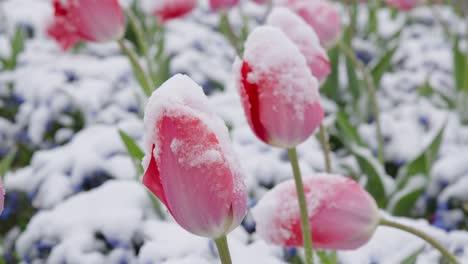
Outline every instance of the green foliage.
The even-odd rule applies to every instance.
[[[133,138],[132,138],[122,130],[119,130],[119,134],[122,141],[126,147],[128,152],[128,153],[132,159],[137,169],[138,169],[139,175],[143,173],[143,168],[140,164],[144,156],[144,153],[140,148]]]
[[[415,264],[418,257],[424,250],[424,247],[421,247],[409,256],[403,260],[400,264]]]
[[[13,161],[16,155],[16,150],[12,150],[4,159],[0,161],[0,178],[4,177],[5,175],[10,169],[13,163]]]
[[[461,91],[468,93],[468,60],[467,55],[463,54],[459,47],[459,36],[456,36],[455,39],[453,47],[453,54],[454,76],[454,82],[456,86],[456,90],[460,92]]]
[[[413,160],[405,165],[399,172],[397,178],[397,186],[400,191],[405,185],[411,177],[421,174],[428,178],[429,178],[431,169],[433,164],[436,159],[442,141],[445,128],[445,124],[439,131],[428,146]]]
[[[25,30],[20,26],[18,26],[13,36],[10,41],[11,50],[11,54],[8,58],[0,57],[0,60],[4,69],[11,70],[15,69],[17,64],[17,60],[19,55],[24,49],[26,34]]]
[[[331,72],[328,77],[325,83],[322,85],[321,92],[322,93],[332,100],[336,102],[340,101],[339,92],[340,88],[339,81],[339,66],[340,50],[338,46],[336,46],[328,51],[329,60],[330,62]]]
[[[382,77],[383,77],[384,73],[391,69],[391,64],[393,56],[395,53],[398,47],[396,46],[386,51],[385,53],[375,65],[372,69],[371,72],[374,82],[376,88],[378,88]]]
[[[385,207],[387,200],[386,192],[384,182],[387,176],[383,167],[366,147],[357,130],[350,122],[343,110],[337,113],[336,124],[339,135],[347,149],[354,155],[358,163],[362,173],[367,177],[366,190],[376,199],[377,203],[381,208]]]

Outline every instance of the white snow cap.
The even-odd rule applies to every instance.
[[[178,74],[168,80],[152,94],[148,101],[145,111],[144,120],[144,145],[146,149],[142,167],[147,168],[152,154],[158,162],[159,160],[160,145],[157,124],[163,116],[170,116],[175,117],[188,115],[198,119],[207,126],[207,129],[213,132],[218,140],[221,153],[214,150],[200,156],[198,152],[190,149],[182,150],[183,146],[175,139],[171,142],[171,149],[176,152],[181,153],[185,152],[189,156],[185,158],[189,164],[195,166],[201,163],[208,162],[216,162],[220,160],[220,155],[224,155],[232,171],[242,175],[238,161],[231,144],[228,130],[223,120],[217,116],[209,104],[208,99],[204,93],[202,88],[186,75]],[[151,153],[153,145],[155,149]]]

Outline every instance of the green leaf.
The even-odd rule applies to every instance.
[[[127,149],[128,153],[134,162],[137,167],[139,174],[143,173],[144,169],[143,168],[140,164],[144,156],[144,153],[140,148],[133,138],[132,138],[122,130],[119,130],[119,134],[123,142]]]
[[[20,53],[24,50],[24,44],[26,37],[26,33],[24,29],[22,27],[18,26],[12,39],[11,40],[11,44],[12,52],[10,60],[10,69],[14,69],[16,67],[17,63],[17,58]]]
[[[367,178],[365,189],[373,196],[377,203],[380,208],[385,208],[387,201],[387,193],[385,187],[385,181],[388,176],[387,176],[383,167],[367,148],[355,145],[351,145],[350,150],[357,160],[358,163],[362,172]],[[390,180],[390,178],[387,179]]]
[[[424,250],[424,247],[421,247],[409,256],[403,260],[402,261],[400,264],[415,264],[418,257]]]
[[[453,48],[454,71],[454,79],[457,91],[463,91],[468,92],[468,60],[465,54],[460,50],[459,45],[459,36],[456,36]]]
[[[343,139],[343,144],[347,146],[349,148],[353,143],[359,146],[365,147],[365,143],[364,143],[355,127],[351,123],[348,118],[348,117],[344,111],[340,110],[336,115],[336,125],[338,130],[340,134],[340,138]]]
[[[445,128],[444,124],[431,142],[415,159],[407,164],[402,168],[400,170],[397,177],[397,189],[400,190],[403,188],[411,177],[420,174],[424,175],[429,178],[432,166],[437,156],[442,141]]]
[[[455,109],[456,105],[456,104],[453,99],[450,98],[444,94],[435,89],[430,85],[429,81],[426,81],[425,84],[418,88],[418,94],[421,96],[431,98],[434,94],[439,96],[441,99],[445,101],[446,105],[449,109]]]
[[[356,104],[359,99],[361,95],[361,83],[358,78],[357,76],[356,69],[355,69],[353,61],[348,57],[347,56],[345,60],[346,64],[346,68],[348,80],[348,88],[353,98],[353,100]]]
[[[403,188],[392,195],[388,204],[387,209],[392,215],[399,216],[411,216],[411,213],[414,208],[415,204],[420,197],[424,191],[427,184],[427,180],[424,175],[418,174],[420,176],[415,176],[410,179]]]
[[[168,56],[161,56],[160,60],[158,62],[158,67],[157,72],[155,78],[155,86],[158,87],[164,83],[164,82],[170,78],[170,68],[171,58]]]
[[[316,255],[319,257],[320,261],[321,264],[336,264],[336,260],[334,259],[334,255],[332,254],[329,255],[327,251],[320,250],[316,250],[318,251],[315,251]]]
[[[16,150],[12,150],[1,162],[0,160],[0,178],[3,178],[5,174],[9,171],[15,158],[17,152]]]
[[[368,32],[371,33],[377,33],[378,29],[377,8],[378,9],[375,5],[372,5],[369,9],[369,15],[368,28]]]
[[[373,68],[371,72],[371,74],[374,80],[375,85],[378,89],[381,79],[386,71],[388,71],[391,67],[392,58],[396,51],[398,46],[395,47],[387,51],[380,59]]]
[[[321,89],[321,93],[322,91],[327,97],[336,102],[339,101],[339,88],[340,90],[339,81],[339,63],[340,51],[338,46],[336,46],[328,51],[329,60],[330,62],[331,72],[328,77],[326,81],[323,85]]]

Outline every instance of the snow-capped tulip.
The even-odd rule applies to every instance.
[[[201,88],[188,77],[180,74],[171,78],[152,94],[146,107],[144,121],[146,154],[143,163],[145,170],[143,181],[144,185],[162,201],[179,225],[191,233],[204,237],[217,238],[226,234],[240,224],[246,213],[246,188],[243,182],[240,167],[231,145],[227,128],[224,123],[212,110],[208,105],[208,101]]]
[[[239,0],[211,0],[209,1],[211,9],[217,11],[215,10],[227,9],[231,8],[238,4]]]
[[[125,29],[125,20],[123,12],[117,0],[53,0],[54,12],[54,20],[49,26],[47,31],[48,35],[56,40],[65,51],[81,40],[95,42],[105,42],[118,39],[123,36]]]
[[[354,181],[346,177],[327,174],[321,174],[311,177],[304,178],[304,187],[310,224],[312,228],[312,236],[314,248],[322,249],[345,250],[355,249],[367,243],[372,236],[380,220],[378,208],[374,199]],[[278,245],[290,247],[303,246],[300,215],[294,180],[289,180],[278,185],[266,194],[253,209],[253,215],[257,224],[256,231],[265,241]]]
[[[313,29],[300,17],[288,9],[283,7],[275,7],[267,19],[267,24],[279,28],[295,43],[306,59],[308,65],[313,75],[321,82],[325,80],[329,74],[331,69],[327,54],[321,45],[318,37]]]
[[[179,18],[184,16],[190,13],[197,5],[197,0],[156,0],[158,1],[151,0],[147,0],[143,2],[148,10],[150,10],[153,15],[159,18],[161,22],[165,22],[169,20]]]
[[[318,36],[322,45],[327,48],[333,46],[340,36],[342,31],[342,27],[340,19],[340,15],[338,9],[331,3],[325,0],[287,0],[287,6],[301,17],[314,29]]]
[[[238,87],[242,100],[243,108],[250,126],[258,138],[270,145],[287,148],[295,146],[306,140],[320,124],[325,115],[319,103],[318,80],[311,74],[304,57],[296,46],[283,32],[276,28],[268,26],[262,26],[255,29],[249,36],[245,44],[244,58],[241,62],[238,58],[234,66]]]
[[[385,1],[388,6],[398,9],[401,11],[408,11],[414,8],[420,4],[421,2],[421,0],[387,0]]]

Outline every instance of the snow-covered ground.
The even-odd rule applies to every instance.
[[[142,144],[143,135],[141,117],[145,99],[133,77],[130,65],[120,53],[116,43],[88,44],[78,52],[63,53],[53,41],[45,37],[44,30],[51,17],[52,9],[49,0],[2,0],[0,4],[0,55],[9,55],[8,37],[16,25],[23,25],[32,33],[14,71],[0,71],[0,108],[12,107],[16,110],[10,118],[0,117],[0,158],[18,143],[34,155],[27,165],[7,174],[4,181],[7,194],[4,213],[0,216],[0,237],[4,238],[3,254],[10,259],[16,251],[21,263],[89,263],[194,264],[219,263],[214,244],[210,240],[194,236],[181,229],[166,212],[167,221],[159,219],[152,206],[149,195],[139,180],[137,170],[118,134],[121,129]],[[384,75],[378,93],[380,104],[387,162],[399,167],[415,158],[435,136],[442,126],[446,126],[440,150],[424,193],[417,203],[418,207],[436,206],[431,222],[400,217],[394,219],[428,232],[459,257],[462,263],[468,263],[468,232],[456,229],[468,227],[468,162],[468,127],[460,117],[468,113],[448,110],[437,96],[429,98],[418,95],[418,88],[428,81],[439,93],[454,97],[451,44],[446,41],[442,27],[435,21],[431,9],[423,7],[412,11],[408,24],[401,16],[393,20],[385,9],[379,15],[381,35],[390,34],[404,25],[398,49],[393,59],[393,70]],[[231,71],[235,52],[216,29],[218,17],[203,5],[190,16],[167,23],[166,53],[171,55],[171,74],[186,73],[203,87],[216,111],[229,125],[234,146],[245,172],[250,205],[254,205],[265,192],[279,182],[293,177],[286,151],[262,144],[250,130],[243,114]],[[417,237],[380,226],[371,241],[359,250],[338,252],[340,263],[398,263],[421,249],[417,263],[438,263],[439,253]],[[243,224],[229,235],[229,239],[234,263],[285,264],[296,251],[268,245],[256,236],[252,218],[248,215]],[[312,137],[298,148],[302,174],[310,174],[324,170],[322,151],[317,139]],[[359,173],[359,166],[352,156],[335,151],[332,155],[333,171],[347,175],[346,166]],[[32,205],[30,222],[22,228],[2,229],[2,225],[12,227],[24,202]],[[357,129],[372,149],[377,149],[373,123],[363,123]],[[357,38],[354,43],[356,48],[374,56],[380,52],[379,47],[368,40]],[[439,14],[457,32],[463,32],[462,24],[445,8]],[[255,19],[262,16],[265,8],[252,3],[244,3],[243,10]],[[332,126],[337,106],[323,97],[327,117],[324,124]],[[233,22],[240,23],[237,11],[232,11]],[[218,82],[225,90],[216,89]]]

